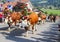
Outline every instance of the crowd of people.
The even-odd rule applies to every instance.
[[[4,21],[4,18],[7,16],[4,16],[8,13],[9,14],[7,10],[9,10],[11,13],[12,11],[13,6],[11,5],[10,4],[5,7],[5,10],[3,6],[5,4],[0,4],[0,23]]]

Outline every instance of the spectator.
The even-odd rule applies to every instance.
[[[3,16],[0,12],[0,24],[2,21],[2,16]]]
[[[0,12],[4,11],[3,10],[2,4],[0,4]]]
[[[55,23],[56,20],[56,16],[54,14],[54,18],[53,20]]]

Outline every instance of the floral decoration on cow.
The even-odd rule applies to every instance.
[[[25,16],[31,14],[31,10],[27,8],[27,4],[19,2],[17,2],[17,4],[13,7],[13,11],[20,12]]]

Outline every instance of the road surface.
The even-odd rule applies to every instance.
[[[4,30],[0,30],[0,42],[58,42],[59,36],[58,25],[56,23],[50,22],[46,22],[45,24],[41,24],[36,26],[38,30],[37,30],[35,34],[32,34],[31,29],[29,32],[29,36],[27,37],[22,36],[25,34],[25,30],[24,29],[18,30],[14,30],[9,33],[8,31]],[[9,26],[6,24],[0,23],[0,29],[3,28],[4,29],[5,27],[5,29]]]

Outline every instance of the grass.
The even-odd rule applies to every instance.
[[[40,9],[41,10],[44,12],[47,12],[47,14],[51,14],[51,13],[56,15],[60,15],[60,10],[48,9],[42,9],[44,8]]]

